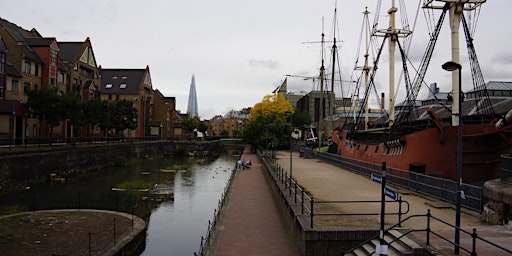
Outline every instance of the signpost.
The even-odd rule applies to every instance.
[[[390,198],[396,201],[398,201],[399,195],[398,197],[398,192],[388,187],[384,187],[384,194]],[[373,174],[372,172],[371,176],[371,180],[377,183],[382,184],[382,176],[377,174]]]

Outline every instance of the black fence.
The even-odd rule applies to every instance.
[[[356,204],[362,204],[366,205],[371,204],[381,204],[381,200],[373,201],[364,200],[354,201],[337,201],[317,200],[306,191],[306,189],[297,183],[297,181],[290,177],[288,172],[283,169],[275,160],[274,155],[269,151],[260,151],[261,160],[266,166],[267,169],[273,177],[275,184],[279,187],[283,197],[293,197],[292,203],[299,207],[300,207],[301,215],[308,216],[310,223],[310,228],[315,228],[315,222],[321,218],[331,217],[338,218],[342,218],[346,216],[379,216],[381,212],[371,212],[367,211],[355,212],[339,212],[337,205]],[[399,223],[403,215],[409,213],[409,203],[400,198],[397,200],[386,200],[385,202],[390,205],[394,205],[397,207],[391,207],[397,210],[395,211],[389,211],[385,212],[385,215],[396,215]],[[329,207],[321,207],[324,205],[329,205]]]
[[[229,178],[219,201],[216,209],[214,209],[213,219],[208,221],[208,227],[205,236],[201,236],[200,245],[198,251],[194,252],[194,256],[201,256],[208,255],[208,251],[211,247],[211,243],[214,235],[215,230],[217,227],[218,222],[221,216],[223,207],[227,200],[227,195],[231,187],[232,182],[234,179],[236,172],[235,173],[236,168],[234,167]],[[243,148],[240,152],[240,156],[243,154]]]
[[[401,226],[401,224],[409,222],[417,222],[418,219],[426,219],[426,225],[424,229],[417,229],[407,230],[399,229],[401,236],[397,237],[393,240],[387,242],[388,245],[396,242],[403,238],[412,234],[425,233],[424,244],[428,246],[433,245],[431,241],[431,237],[434,236],[440,239],[442,241],[435,244],[439,247],[442,242],[453,246],[455,253],[453,254],[459,254],[459,251],[463,251],[470,255],[479,255],[479,248],[491,247],[495,253],[505,252],[512,255],[512,250],[506,248],[478,235],[476,227],[470,231],[464,230],[432,215],[431,214],[429,209],[426,214],[411,215],[394,225],[384,230],[384,234],[396,229]],[[432,229],[431,227],[434,222],[446,227],[438,229],[441,230],[448,230],[452,229],[460,232],[462,239],[467,237],[471,238],[471,247],[464,246],[459,242],[451,241],[451,236],[447,237],[440,232]],[[359,244],[354,247],[344,251],[342,251],[341,255],[352,253],[358,248],[379,237],[379,234]],[[375,251],[367,255],[378,255]],[[416,239],[420,240],[422,239],[416,238]],[[477,245],[481,245],[478,248]]]
[[[23,139],[11,138],[0,138],[0,147],[11,149],[14,148],[26,148],[26,149],[35,147],[39,148],[47,146],[55,147],[62,146],[72,146],[87,145],[110,144],[122,143],[131,142],[150,141],[154,141],[161,140],[161,138],[157,136],[147,136],[145,137],[31,137]]]
[[[386,172],[387,182],[394,185],[413,191],[439,199],[446,202],[455,204],[457,193],[457,185],[456,181],[434,177],[418,173],[401,170],[387,167]],[[380,174],[381,166],[376,164],[371,163],[358,160],[345,158],[331,153],[317,153],[316,157],[328,163],[341,167],[350,171],[356,172],[368,176],[372,174]],[[483,191],[483,187],[470,184],[462,183],[461,189],[463,192],[464,197],[461,201],[461,206],[481,213],[484,202]]]

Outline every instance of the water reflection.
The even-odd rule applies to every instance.
[[[94,175],[72,179],[68,179],[63,183],[34,184],[29,191],[24,191],[0,198],[0,211],[4,212],[14,208],[28,210],[37,210],[61,208],[89,208],[115,210],[127,212],[132,212],[149,220],[146,245],[143,255],[191,255],[198,249],[201,236],[206,234],[208,222],[212,217],[232,171],[236,159],[232,156],[223,156],[217,159],[201,161],[190,161],[190,159],[170,157],[145,161],[129,166],[108,168],[98,171]],[[126,191],[116,191],[111,189],[124,181],[139,181],[156,184],[149,192]],[[160,170],[173,166],[186,166],[190,168],[186,171],[164,172]]]

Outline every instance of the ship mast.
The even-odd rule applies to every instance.
[[[365,90],[366,93],[369,89],[369,73],[372,68],[368,63],[369,53],[369,46],[368,33],[365,33],[365,44],[364,65],[362,66],[357,66],[356,65],[355,70],[363,70],[364,74]],[[368,97],[364,97],[365,113],[365,130],[369,129],[368,128],[369,118],[369,112]],[[366,6],[364,13],[363,25],[366,25],[366,28],[369,29],[369,22],[368,15],[370,12],[369,13]],[[364,33],[364,30],[361,31]],[[355,119],[355,114],[354,117]]]
[[[460,64],[459,30],[461,22],[463,11],[468,10],[474,10],[483,3],[487,0],[467,0],[463,1],[459,0],[437,0],[449,4],[449,11],[451,35],[451,57],[453,62]],[[459,126],[459,121],[458,117],[460,113],[459,104],[458,104],[461,99],[459,98],[460,94],[459,87],[459,74],[460,70],[455,70],[452,72],[452,93],[451,93],[453,101],[452,104],[452,126]],[[444,6],[438,6],[433,4],[433,0],[427,0],[424,5],[425,8],[438,9],[442,9]]]
[[[395,119],[394,108],[394,104],[395,78],[395,50],[398,38],[401,37],[405,37],[412,33],[411,31],[404,29],[397,29],[396,24],[395,17],[398,10],[395,6],[395,0],[392,0],[392,4],[391,8],[387,12],[390,16],[389,24],[389,28],[377,30],[374,34],[376,36],[380,36],[389,37],[389,97],[389,127],[393,126]]]
[[[327,132],[328,130],[328,137],[331,137],[333,128],[333,118],[335,103],[334,87],[336,66],[336,55],[337,51],[336,40],[336,22],[337,8],[335,8],[334,13],[334,27],[333,31],[334,37],[333,36],[332,57],[332,64],[331,85],[331,91],[329,95],[330,99],[329,100],[329,122]]]
[[[323,91],[324,83],[324,75],[325,71],[324,62],[324,44],[325,36],[323,32],[322,31],[321,40],[321,44],[322,50],[321,48],[322,58],[320,70],[320,92],[321,96],[320,98],[319,115],[318,130],[317,128],[318,138],[318,146],[319,150],[321,148],[322,134],[322,128],[324,108],[324,95]]]

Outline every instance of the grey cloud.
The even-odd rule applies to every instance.
[[[248,61],[251,68],[261,68],[274,69],[279,67],[280,65],[277,61],[271,60],[264,60],[252,59]]]

